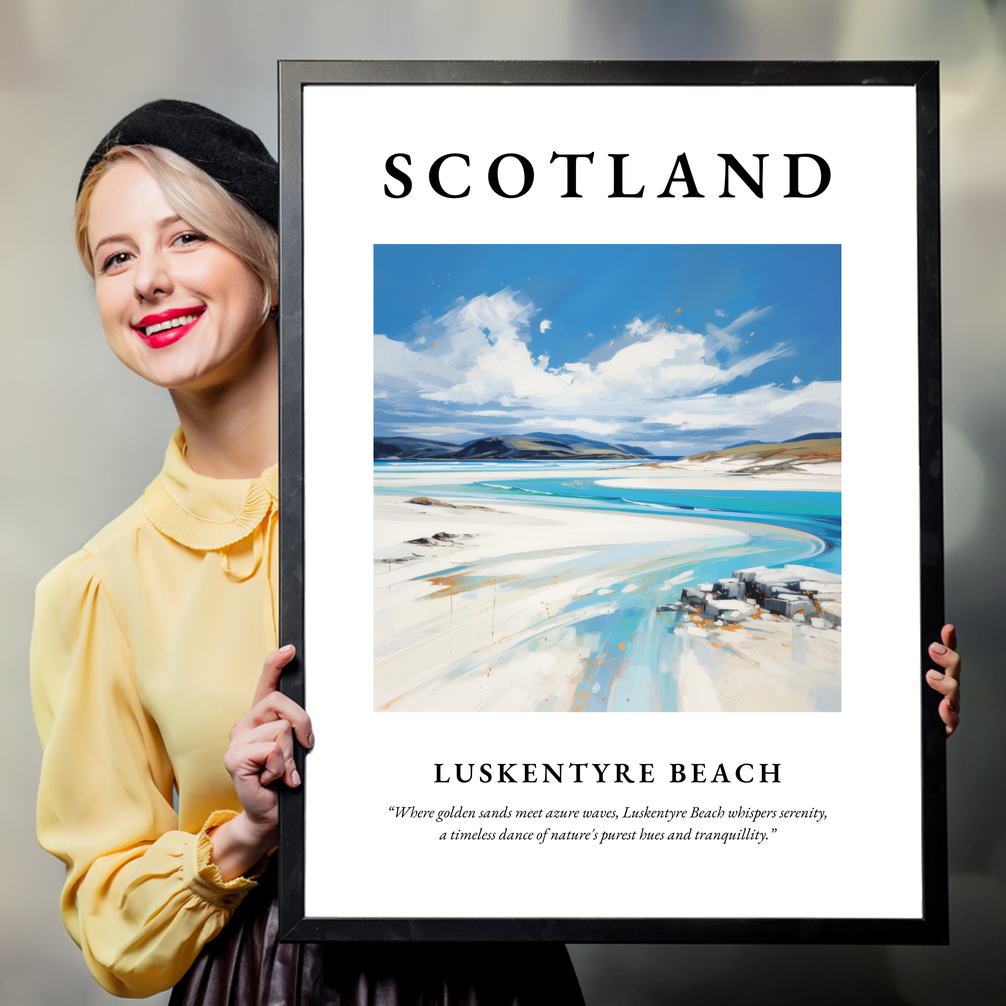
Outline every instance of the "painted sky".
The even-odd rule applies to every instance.
[[[840,430],[840,245],[376,245],[374,251],[375,435],[424,437],[458,443],[491,434],[552,432],[639,446],[659,455],[679,455],[751,440],[777,442],[808,433]]]

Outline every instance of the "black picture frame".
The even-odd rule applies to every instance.
[[[281,566],[280,641],[297,644],[298,656],[283,675],[282,690],[310,710],[310,652],[304,648],[304,571],[310,560],[304,550],[304,483],[302,125],[302,98],[305,86],[418,84],[448,87],[463,84],[502,88],[514,85],[606,85],[790,87],[795,86],[912,87],[915,93],[917,171],[919,470],[920,508],[921,634],[917,644],[922,717],[921,738],[922,816],[918,831],[923,867],[923,902],[919,918],[436,918],[310,917],[305,914],[305,807],[311,796],[311,762],[300,749],[296,756],[304,784],[298,791],[282,790],[279,865],[281,931],[286,941],[406,940],[826,944],[937,944],[949,942],[944,728],[937,715],[938,696],[926,686],[927,648],[943,626],[943,578],[940,329],[939,78],[936,62],[523,62],[281,61],[279,68],[281,195],[280,225],[281,448]]]

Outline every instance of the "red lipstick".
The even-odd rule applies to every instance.
[[[161,348],[178,341],[192,329],[206,309],[204,305],[171,309],[146,316],[132,325],[134,332],[151,348]],[[177,323],[182,319],[190,319],[182,324]]]

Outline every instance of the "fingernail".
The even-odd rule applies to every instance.
[[[299,787],[301,784],[301,779],[298,771],[294,769],[291,776],[291,779],[294,787]]]
[[[939,643],[933,643],[930,647],[931,651],[938,654],[944,654],[947,652],[947,648],[943,644]]]
[[[942,680],[945,676],[944,674],[934,669],[930,669],[928,672],[928,676],[935,680]]]
[[[287,644],[280,649],[280,653],[285,655],[292,652],[294,648],[292,644]]]
[[[306,747],[313,747],[315,743],[315,738],[313,732],[308,734],[306,741]]]

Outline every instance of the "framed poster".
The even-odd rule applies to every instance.
[[[311,712],[318,746],[301,763],[304,789],[282,795],[281,908],[287,939],[837,942],[943,942],[947,937],[943,728],[924,678],[927,646],[942,625],[939,357],[938,76],[935,64],[281,63],[282,639],[298,644],[298,660],[284,687]]]

